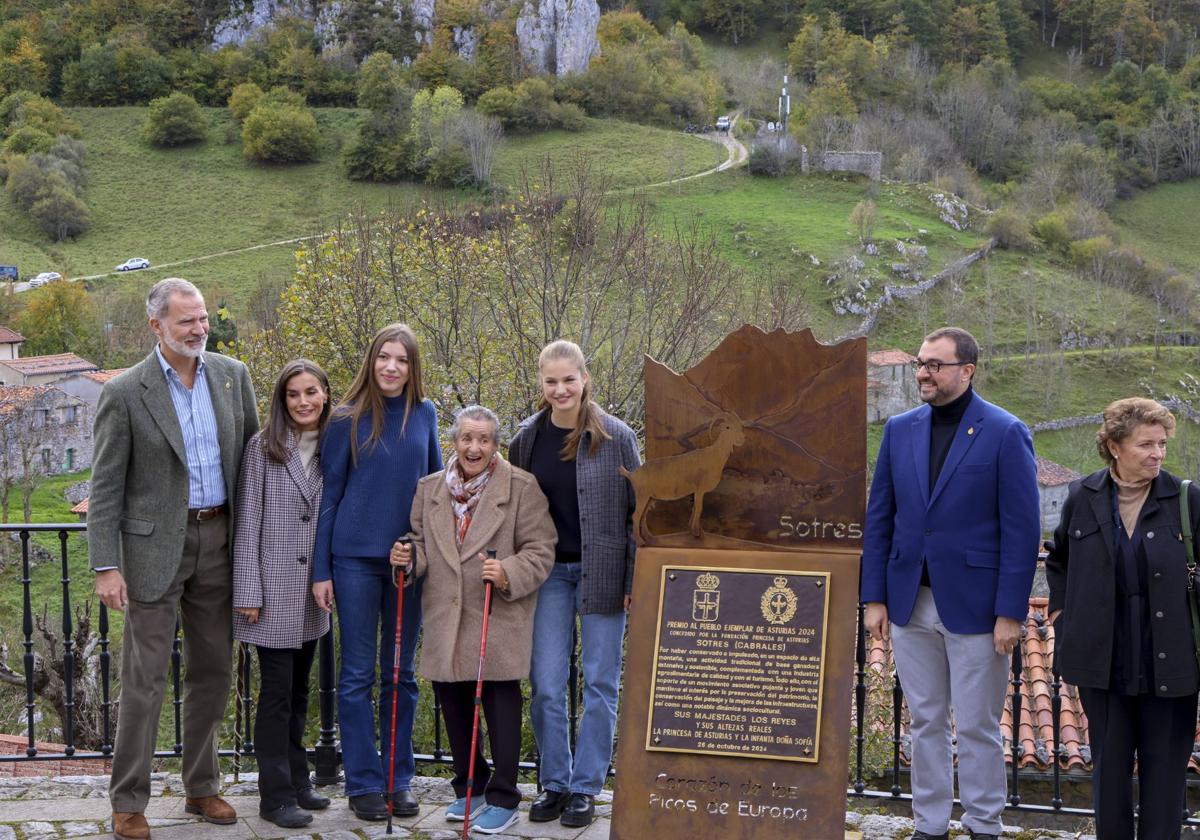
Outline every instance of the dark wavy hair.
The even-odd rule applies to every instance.
[[[268,457],[277,463],[285,464],[289,456],[287,445],[289,434],[295,428],[287,408],[286,396],[287,384],[295,376],[305,373],[313,375],[320,383],[326,394],[326,401],[322,409],[318,423],[318,433],[323,432],[330,415],[332,406],[328,377],[322,368],[313,361],[303,358],[298,358],[287,363],[280,372],[272,393],[267,423],[262,432],[264,449]]]

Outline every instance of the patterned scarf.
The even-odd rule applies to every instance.
[[[499,454],[495,453],[486,468],[470,480],[465,480],[459,468],[457,453],[451,456],[444,470],[445,481],[451,497],[456,524],[456,544],[461,548],[478,502],[489,480],[497,465]]]

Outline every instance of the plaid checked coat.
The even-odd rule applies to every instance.
[[[239,614],[234,613],[234,636],[239,640],[270,648],[299,648],[303,642],[322,636],[329,629],[329,617],[316,604],[311,594],[312,559],[323,480],[319,465],[314,462],[306,472],[292,432],[289,436],[287,464],[277,464],[266,455],[261,433],[249,440],[242,458],[233,553],[233,607],[238,608],[261,608],[258,623],[251,624]]]
[[[592,441],[588,433],[581,439],[576,463],[576,478],[581,524],[583,578],[580,584],[582,592],[581,614],[609,614],[624,610],[624,596],[632,591],[633,569],[636,547],[632,531],[632,515],[635,508],[635,495],[630,483],[617,471],[620,465],[632,473],[641,464],[636,435],[624,422],[604,412],[601,419],[611,439],[603,442],[594,454],[587,453]],[[524,420],[509,446],[509,461],[522,470],[529,470],[535,438],[546,411],[542,411]]]

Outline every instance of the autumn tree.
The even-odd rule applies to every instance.
[[[38,94],[45,93],[48,86],[48,68],[37,45],[27,36],[23,36],[18,42],[15,50],[0,59],[0,94],[6,94],[19,90],[23,90]]]
[[[18,317],[17,329],[27,338],[23,350],[30,355],[73,352],[87,357],[99,347],[99,319],[95,306],[82,283],[58,281],[27,293],[28,302]]]

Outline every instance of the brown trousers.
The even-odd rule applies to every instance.
[[[110,798],[114,812],[144,812],[149,798],[151,765],[156,744],[178,609],[183,631],[182,779],[187,797],[217,795],[220,783],[217,738],[229,695],[232,667],[232,595],[228,515],[221,515],[203,522],[189,521],[180,565],[175,577],[162,598],[152,602],[128,601],[122,645],[120,708],[110,784]]]

